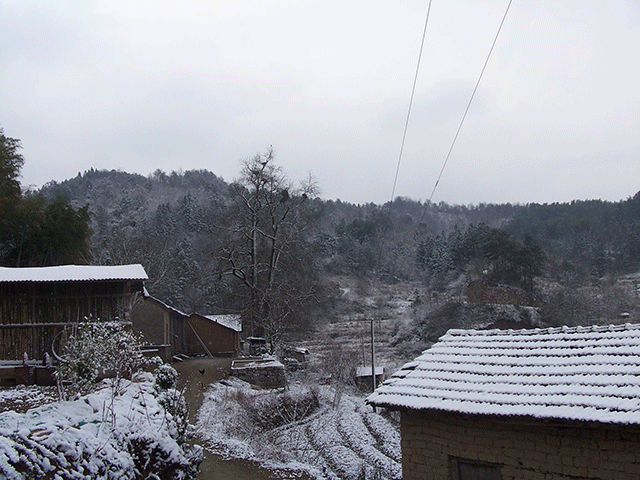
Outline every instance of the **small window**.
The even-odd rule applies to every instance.
[[[502,480],[501,469],[500,465],[452,457],[450,462],[451,464],[451,480]]]

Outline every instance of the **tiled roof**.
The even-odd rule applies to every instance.
[[[70,265],[46,267],[30,267],[18,268],[0,267],[0,282],[56,282],[79,281],[124,280],[146,280],[148,277],[142,265],[138,264],[131,265],[107,266]]]
[[[612,326],[570,327],[523,330],[451,330],[413,362],[408,363],[368,397],[369,403],[379,406],[424,410],[437,410],[463,413],[509,416],[515,415],[541,418],[629,424],[640,424],[640,325],[628,324]]]

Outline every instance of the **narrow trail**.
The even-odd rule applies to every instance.
[[[183,392],[189,409],[189,419],[191,423],[195,424],[198,412],[202,404],[205,392],[210,384],[218,381],[228,376],[231,362],[231,358],[198,358],[172,364],[179,374],[178,389]],[[300,475],[292,476],[287,472],[262,468],[256,462],[234,459],[226,459],[207,450],[205,443],[196,438],[196,443],[204,445],[204,459],[200,466],[198,480],[238,480],[242,479],[263,480],[276,480],[290,478],[301,479]]]
[[[228,376],[232,359],[228,358],[197,358],[187,360],[183,362],[177,362],[172,365],[179,374],[178,383],[178,389],[183,392],[189,411],[189,420],[194,425],[198,411],[202,405],[204,394],[209,385],[225,378]]]

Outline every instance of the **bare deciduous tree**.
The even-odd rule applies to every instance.
[[[311,268],[311,262],[305,260],[308,246],[306,233],[312,224],[312,216],[308,206],[311,199],[317,195],[318,187],[311,176],[296,188],[279,166],[275,166],[273,149],[269,148],[267,152],[243,161],[240,179],[232,184],[233,204],[224,229],[226,236],[219,255],[222,272],[233,276],[246,292],[244,310],[248,323],[248,335],[266,335],[273,343],[282,333],[284,324],[295,321],[305,303],[312,299],[314,287],[305,281],[312,276],[310,270],[306,278],[300,272]]]

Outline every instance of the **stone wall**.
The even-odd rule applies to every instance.
[[[433,412],[403,411],[401,419],[403,480],[437,480],[451,478],[450,465],[454,458],[499,465],[503,480],[550,480],[591,479],[612,480],[640,478],[640,426],[582,425],[578,423],[553,423],[533,420],[522,422],[507,418],[501,419]]]
[[[275,389],[285,387],[286,383],[284,365],[280,362],[274,359],[249,358],[251,359],[233,360],[231,367],[231,375],[256,386],[267,389]]]

